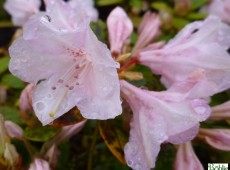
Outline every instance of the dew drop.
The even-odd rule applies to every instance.
[[[53,97],[52,94],[48,94],[47,97],[47,98],[51,99]]]
[[[132,160],[128,160],[127,162],[128,166],[132,167],[133,163],[133,161]]]
[[[45,108],[45,104],[42,102],[38,102],[36,105],[37,110],[40,111],[44,110]]]

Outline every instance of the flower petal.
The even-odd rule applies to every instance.
[[[149,92],[145,90],[138,89],[138,88],[131,85],[124,81],[120,81],[121,85],[121,89],[122,93],[133,111],[133,119],[131,123],[130,138],[128,143],[125,148],[125,152],[126,158],[128,165],[135,169],[139,169],[135,167],[138,166],[142,169],[149,169],[155,166],[155,161],[160,148],[161,143],[165,142],[169,142],[174,144],[178,144],[186,142],[191,140],[195,137],[198,132],[199,126],[199,121],[203,121],[204,117],[202,117],[210,114],[210,109],[206,111],[207,107],[207,102],[196,99],[196,100],[187,99],[183,95],[166,91],[162,92]]]
[[[204,169],[201,163],[197,157],[194,151],[191,143],[189,142],[181,145],[180,144],[176,155],[175,165],[174,163],[174,169],[177,170],[185,170],[183,169],[190,170],[202,170]]]
[[[24,29],[23,36],[14,41],[9,50],[10,56],[11,58],[9,68],[12,73],[22,79],[22,80],[36,84],[39,80],[43,80],[48,78],[57,72],[64,72],[69,66],[73,61],[71,56],[67,49],[72,48],[82,47],[85,34],[85,26],[76,30],[76,31],[65,33],[61,31],[57,31],[49,22],[45,13],[41,13],[34,16],[25,24]],[[56,64],[50,64],[54,62]]]
[[[116,7],[109,15],[107,19],[107,24],[109,35],[110,45],[111,51],[119,54],[121,50],[122,46],[125,41],[131,34],[133,30],[133,26],[131,21],[124,10],[120,7]]]
[[[196,22],[191,24],[187,26],[177,35],[175,39],[171,40],[163,49],[159,50],[146,51],[141,53],[140,60],[141,64],[145,65],[151,68],[154,73],[162,75],[162,80],[165,85],[169,88],[173,83],[180,82],[185,82],[190,79],[201,70],[203,71],[202,81],[196,81],[200,84],[196,88],[200,91],[207,91],[206,84],[214,88],[206,93],[204,97],[206,97],[225,90],[230,87],[229,72],[230,59],[227,50],[230,45],[230,37],[228,36],[230,32],[230,28],[215,17],[208,17],[205,21],[201,22]]]
[[[7,0],[4,5],[5,10],[12,16],[12,18],[14,25],[18,26],[22,26],[32,15],[38,12],[39,12],[39,8],[41,4],[41,1],[39,0]]]

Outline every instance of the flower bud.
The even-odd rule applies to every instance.
[[[228,129],[207,129],[201,128],[199,132],[198,138],[199,137],[205,141],[208,144],[214,148],[225,151],[230,151],[230,130]]]
[[[191,142],[187,142],[187,143],[179,145],[174,165],[174,169],[177,170],[203,170],[204,168],[203,169],[202,165],[196,155],[193,149]]]
[[[44,160],[39,158],[37,158],[33,161],[34,162],[30,164],[29,170],[50,170],[50,167],[47,161]]]

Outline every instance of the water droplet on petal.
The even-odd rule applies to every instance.
[[[41,111],[45,109],[45,104],[42,102],[38,102],[35,106],[38,111]]]
[[[127,162],[128,166],[132,167],[133,163],[133,161],[132,160],[128,160]]]

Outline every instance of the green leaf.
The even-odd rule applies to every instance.
[[[139,10],[142,6],[142,0],[130,0],[130,4],[132,7],[139,8]]]
[[[98,6],[103,6],[114,5],[122,2],[124,0],[98,0],[97,3]]]
[[[185,26],[191,22],[183,18],[175,17],[174,17],[172,22],[174,27],[178,29],[179,30],[183,28]]]
[[[99,19],[95,24],[95,22],[91,22],[90,25],[91,28],[97,36],[99,40],[105,42],[106,38],[107,40],[106,28],[107,30],[106,24],[105,22]]]
[[[151,5],[151,7],[160,11],[163,10],[165,10],[171,13],[172,13],[173,9],[172,11],[172,8],[165,3],[163,2],[153,2]]]
[[[8,57],[4,57],[0,58],[0,74],[4,72],[8,69],[8,66],[10,58]]]
[[[23,89],[25,86],[24,82],[19,79],[11,74],[5,74],[2,78],[1,84],[2,82],[2,84],[7,86],[8,87],[18,89]]]
[[[207,17],[207,14],[201,13],[189,13],[187,16],[188,19],[195,20],[201,20]]]
[[[16,109],[8,106],[0,106],[0,112],[4,117],[5,120],[9,120],[12,121],[17,124],[22,125],[23,123],[21,120],[20,116],[19,115],[19,110]]]
[[[201,7],[206,4],[209,0],[192,0],[192,10],[195,10]]]
[[[48,140],[55,136],[60,130],[60,128],[57,128],[49,126],[43,126],[45,127],[41,126],[43,127],[32,127],[34,128],[28,127],[26,128],[23,134],[26,139],[33,141],[39,142],[43,142]]]

